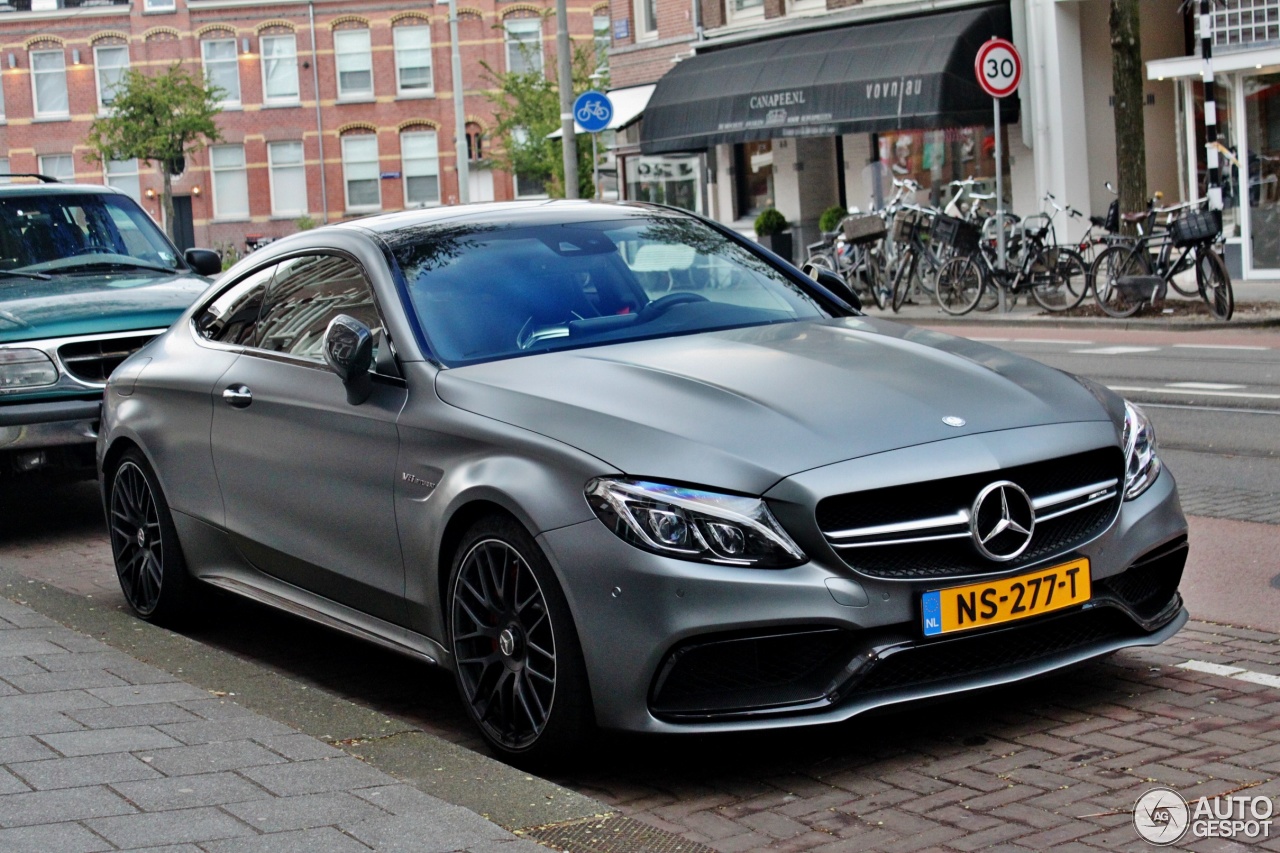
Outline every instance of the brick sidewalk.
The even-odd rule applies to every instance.
[[[262,851],[306,851],[310,853],[377,851],[512,853],[545,849],[511,834],[470,811],[428,795],[285,725],[249,711],[0,597],[0,852],[81,853],[148,848],[215,853]]]

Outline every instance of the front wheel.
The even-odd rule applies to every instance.
[[[1201,295],[1205,300],[1214,316],[1220,320],[1229,321],[1233,315],[1234,307],[1233,290],[1229,274],[1220,256],[1210,248],[1205,248],[1198,256],[1196,269],[1198,286]]]
[[[465,708],[491,749],[505,760],[529,766],[545,766],[572,755],[574,743],[588,736],[593,728],[593,716],[581,649],[564,595],[539,547],[521,525],[508,517],[494,516],[479,521],[468,531],[454,556],[449,590],[449,631],[457,684]]]
[[[1069,249],[1054,248],[1044,251],[1036,262],[1038,271],[1033,279],[1032,296],[1046,311],[1059,312],[1071,310],[1078,306],[1084,298],[1087,290],[1088,272],[1080,255]]]
[[[891,291],[892,295],[892,309],[896,314],[906,302],[911,290],[917,258],[914,249],[908,248],[905,255],[900,258],[894,277]]]
[[[1095,299],[1100,308],[1109,316],[1122,318],[1134,315],[1143,307],[1142,295],[1137,289],[1120,287],[1120,279],[1131,276],[1145,276],[1151,273],[1143,253],[1133,251],[1129,246],[1117,245],[1106,249],[1097,256],[1091,270]]]
[[[984,278],[978,262],[971,256],[956,256],[946,262],[938,271],[936,295],[939,305],[946,313],[959,316],[968,313],[980,302],[984,291]]]

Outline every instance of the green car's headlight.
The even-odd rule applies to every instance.
[[[1157,455],[1157,444],[1154,426],[1140,408],[1125,400],[1125,416],[1123,440],[1126,457],[1125,500],[1134,499],[1147,490],[1155,481],[1161,469],[1161,463]]]
[[[806,562],[805,555],[780,526],[761,499],[715,493],[659,483],[622,479],[598,478],[587,483],[586,497],[597,515],[620,538],[639,548],[675,558],[725,565],[764,568],[786,568]]]
[[[50,357],[40,350],[27,348],[0,348],[0,390],[13,390],[40,387],[55,384],[58,379],[58,371]]]

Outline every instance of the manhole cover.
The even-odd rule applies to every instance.
[[[623,816],[611,816],[605,818],[550,825],[533,829],[522,830],[520,834],[544,844],[571,853],[717,853],[714,849],[706,845],[684,839],[671,833]]]

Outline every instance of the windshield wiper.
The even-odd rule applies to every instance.
[[[75,272],[93,269],[139,269],[170,273],[178,272],[179,270],[141,261],[94,260],[72,265],[64,265],[57,268],[57,272]]]
[[[44,281],[52,280],[52,276],[43,273],[33,272],[24,272],[12,270],[0,270],[0,276],[18,277]]]

